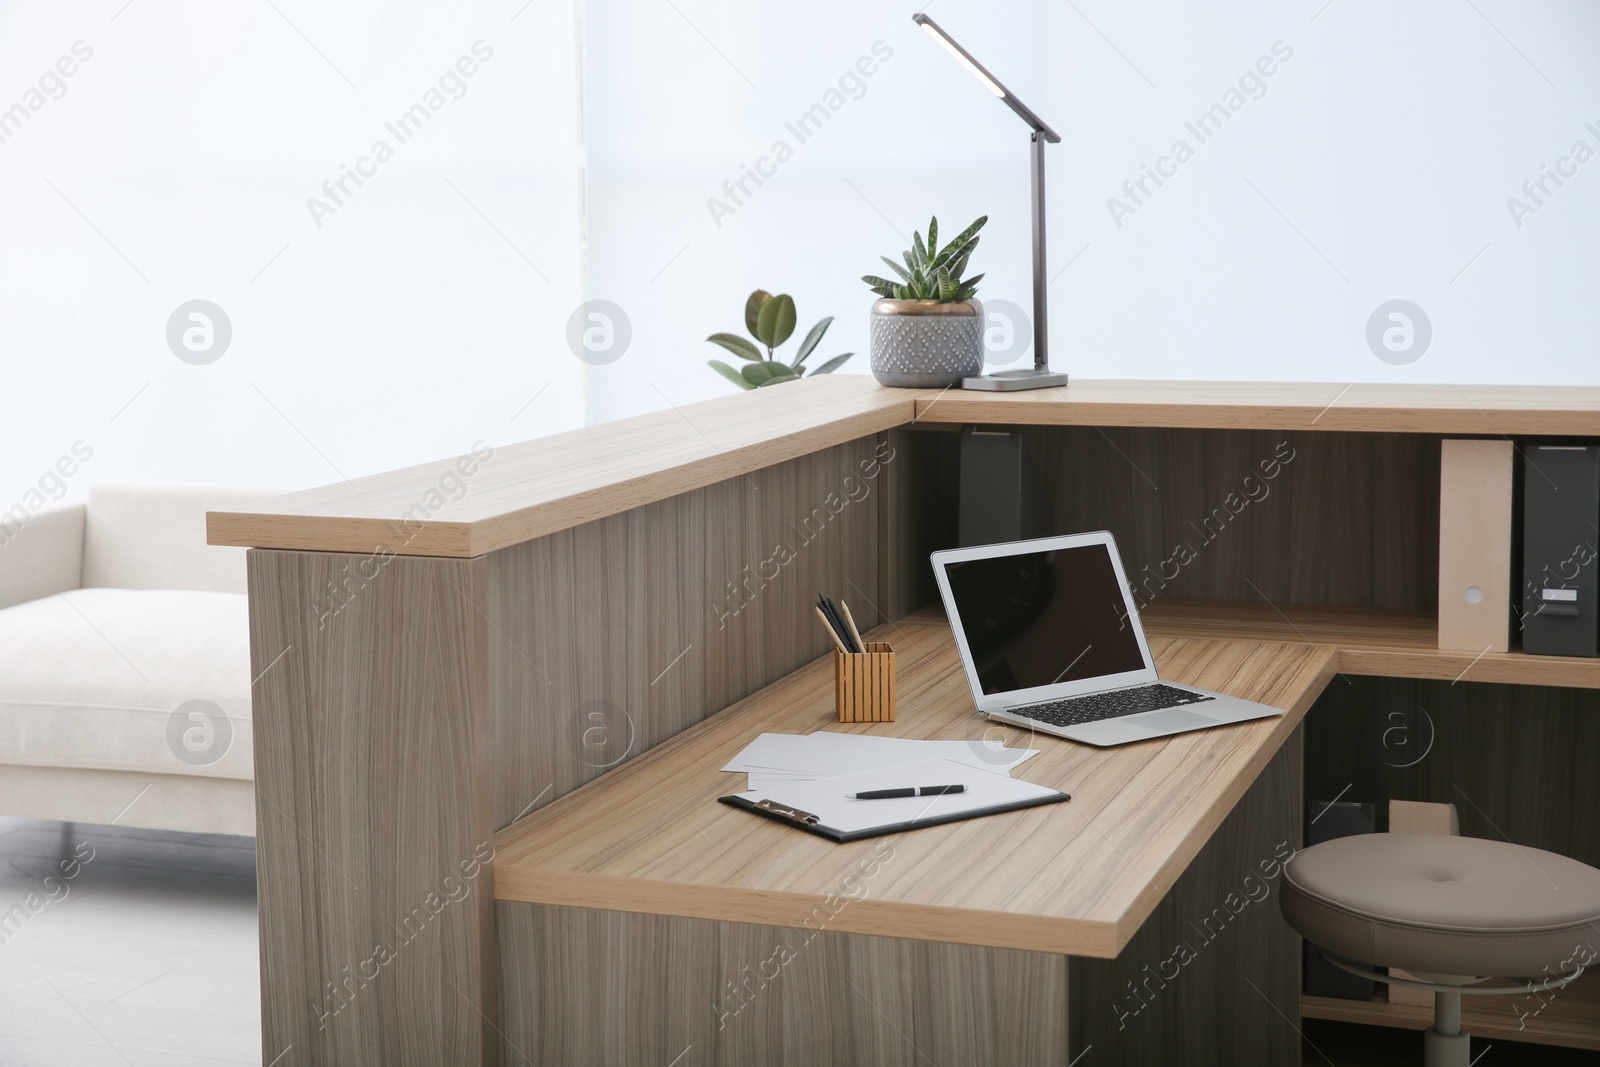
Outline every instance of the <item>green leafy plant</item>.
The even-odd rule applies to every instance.
[[[796,311],[793,299],[787,294],[774,295],[759,289],[747,298],[744,314],[746,326],[750,334],[765,350],[765,356],[751,340],[735,333],[717,333],[706,338],[747,362],[737,370],[721,360],[709,360],[707,365],[745,390],[796,380],[806,374],[805,361],[817,347],[833,319],[831,315],[816,323],[804,337],[792,362],[784,363],[776,358],[775,352],[793,333],[796,323]],[[850,358],[855,353],[843,353],[809,370],[812,376],[830,373]]]
[[[902,253],[904,266],[887,257],[881,257],[898,277],[899,282],[866,274],[863,279],[875,293],[882,297],[906,300],[930,300],[942,303],[966,301],[974,297],[981,274],[962,280],[969,259],[978,242],[977,233],[986,223],[987,215],[977,219],[942,249],[937,247],[938,225],[936,217],[931,219],[925,244],[920,233],[914,232],[911,249]]]

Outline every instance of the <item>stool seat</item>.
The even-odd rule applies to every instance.
[[[1585,947],[1600,938],[1600,870],[1551,852],[1497,841],[1444,835],[1384,833],[1337,838],[1300,851],[1284,866],[1280,905],[1287,921],[1312,943],[1357,961],[1435,975],[1525,977],[1560,973],[1591,961]]]

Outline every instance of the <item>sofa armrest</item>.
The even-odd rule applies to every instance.
[[[8,513],[0,515],[0,609],[50,596],[61,591],[80,588],[86,513],[86,505],[79,503],[49,507],[29,516],[20,524]]]

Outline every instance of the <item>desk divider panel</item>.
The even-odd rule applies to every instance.
[[[880,512],[896,458],[885,434],[825,449],[597,521],[472,559],[259,550],[249,553],[254,709],[263,1000],[263,1063],[291,1052],[294,1064],[497,1064],[500,1018],[489,841],[493,832],[823,654],[830,647],[809,606],[819,589],[845,599],[866,628],[880,622]]]
[[[486,613],[493,625],[486,653],[493,728],[494,825],[501,828],[822,655],[832,647],[811,607],[819,590],[847,601],[863,629],[878,624],[880,500],[902,459],[886,440],[872,436],[490,554]]]
[[[1440,448],[1438,435],[1291,431],[1062,427],[1025,427],[1060,532],[1110,529],[1117,537],[1129,579],[1141,601],[1158,597],[1361,607],[1392,610],[1436,610]]]
[[[1307,764],[1308,797],[1327,801],[1344,792],[1345,800],[1377,803],[1380,830],[1385,827],[1389,799],[1455,804],[1463,836],[1504,840],[1565,855],[1600,867],[1600,776],[1595,769],[1600,750],[1600,689],[1364,677],[1341,677],[1329,685],[1307,717],[1308,744],[1317,757]],[[1590,936],[1600,951],[1600,930]]]

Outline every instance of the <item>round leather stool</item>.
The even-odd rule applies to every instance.
[[[1555,853],[1496,841],[1434,834],[1372,834],[1338,838],[1300,851],[1284,866],[1280,904],[1285,919],[1306,939],[1336,955],[1378,967],[1400,967],[1418,977],[1414,982],[1331,962],[1378,981],[1426,988],[1435,992],[1435,1024],[1425,1035],[1425,1067],[1468,1067],[1469,1038],[1460,1027],[1460,995],[1527,994],[1529,984],[1472,989],[1492,976],[1529,980],[1535,989],[1556,988],[1574,979],[1600,955],[1600,871]]]

